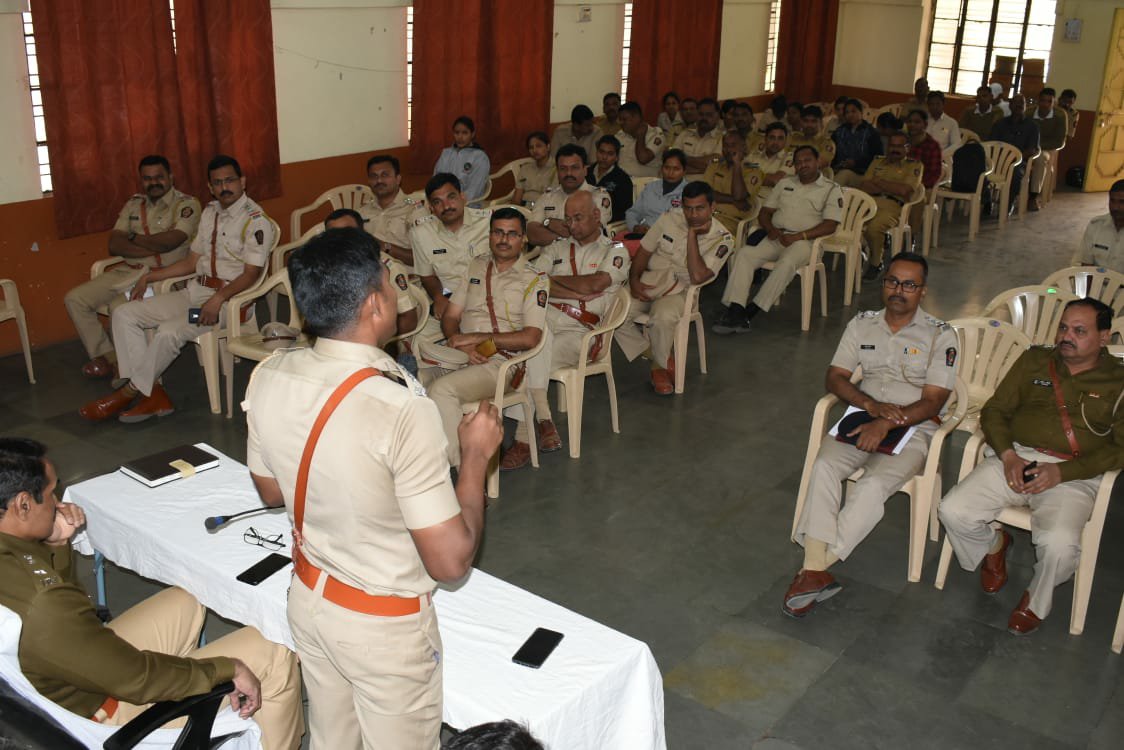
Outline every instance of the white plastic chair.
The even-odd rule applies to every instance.
[[[1053,286],[1036,285],[1020,287],[1008,290],[997,295],[984,309],[981,317],[1008,317],[1011,323],[1025,333],[1034,345],[1052,344],[1055,338],[1058,325],[1066,304],[1078,298],[1073,294]]]
[[[292,240],[302,235],[302,217],[321,208],[326,203],[330,203],[332,210],[343,208],[349,208],[357,210],[363,205],[374,200],[374,194],[367,185],[353,184],[337,186],[326,191],[313,200],[310,204],[294,209],[290,215],[290,229],[289,238]]]
[[[966,413],[968,402],[968,387],[958,377],[948,403],[949,411],[931,440],[922,472],[909,480],[900,491],[910,497],[910,523],[907,577],[910,582],[919,582],[921,574],[925,547],[926,528],[931,524],[933,502],[941,497],[941,457],[943,444],[949,434],[959,427]],[[814,409],[806,456],[798,492],[790,538],[795,541],[799,521],[807,496],[814,463],[824,439],[835,439],[826,435],[835,421],[828,420],[830,409],[842,401],[829,392],[819,399]],[[855,482],[865,474],[865,468],[859,468],[844,481]],[[860,367],[852,374],[851,383],[858,383],[862,376]]]
[[[863,228],[877,213],[877,204],[869,194],[855,188],[842,188],[844,197],[843,220],[832,235],[816,240],[821,243],[822,253],[842,254],[844,258],[845,277],[844,286],[844,306],[850,306],[854,293],[861,292],[862,271],[861,273],[862,238]]]
[[[582,422],[585,384],[587,377],[604,374],[607,382],[612,430],[615,434],[620,432],[618,406],[611,352],[614,332],[625,322],[631,302],[631,295],[628,285],[623,285],[615,291],[613,301],[599,325],[582,336],[577,367],[556,368],[550,375],[550,379],[559,383],[559,410],[567,414],[570,457],[580,458]],[[596,336],[602,336],[602,348],[593,362],[588,361],[590,348]]]
[[[1052,286],[1070,291],[1080,298],[1090,297],[1096,299],[1113,308],[1117,315],[1124,311],[1124,274],[1103,267],[1083,266],[1074,266],[1062,269],[1051,274],[1042,282],[1043,285]]]
[[[100,747],[122,727],[103,724],[73,713],[53,702],[38,692],[23,673],[18,659],[18,648],[22,626],[20,616],[0,604],[0,677],[9,684],[16,694],[52,718],[86,747]],[[256,722],[243,720],[228,708],[224,708],[217,716],[211,732],[212,738],[242,733],[221,746],[226,750],[254,750],[261,747],[261,731]],[[158,729],[146,736],[140,748],[174,748],[181,734],[181,729]]]
[[[639,199],[640,195],[645,187],[650,183],[660,179],[659,177],[632,177],[633,191],[633,202],[636,203]]]
[[[1013,184],[1015,168],[1023,162],[1022,155],[1018,148],[1010,144],[997,141],[986,141],[982,144],[987,155],[987,161],[992,169],[986,179],[999,189],[998,224],[1001,229],[1006,227],[1010,202],[1010,195]]]
[[[1020,186],[1017,201],[1017,209],[1015,217],[1020,220],[1024,218],[1028,210],[1029,198],[1029,188],[1032,169],[1032,161],[1042,152],[1039,148],[1027,163],[1020,180]]]
[[[277,245],[270,254],[267,275],[272,276],[285,269],[289,254],[302,246],[310,239],[323,231],[323,223],[319,223],[309,228],[300,238],[284,244]],[[266,298],[266,302],[270,321],[277,321],[278,299],[281,292],[276,288],[269,292]]]
[[[923,209],[922,234],[922,255],[927,257],[933,240],[934,223],[939,221],[939,214],[940,208],[937,202],[937,190],[951,178],[951,163],[942,161],[942,168],[940,177],[936,184],[926,191]]]
[[[1056,150],[1047,151],[1048,158],[1044,183],[1039,198],[1040,204],[1044,205],[1050,202],[1056,189],[1058,174],[1058,167],[1060,156],[1060,152],[1065,148],[1065,144]]]
[[[1030,338],[1020,329],[1009,323],[992,318],[976,317],[955,319],[947,322],[957,334],[959,345],[958,376],[965,382],[968,392],[968,400],[963,429],[974,431],[978,425],[981,408],[992,395],[1000,382],[1017,359],[1032,345]]]
[[[913,206],[922,203],[926,197],[926,191],[923,185],[919,184],[907,201],[902,204],[897,225],[890,228],[887,232],[890,236],[890,258],[902,252],[912,249],[912,228],[910,224],[910,214]]]
[[[1115,627],[1112,643],[1112,651],[1119,654],[1124,650],[1124,597],[1122,597],[1121,605]]]
[[[482,205],[486,207],[497,207],[509,203],[517,187],[521,169],[534,161],[529,156],[508,162],[496,172],[489,175],[487,189]],[[493,185],[506,175],[511,175],[512,188],[504,194],[494,198],[489,197]]]
[[[1077,636],[1083,632],[1099,548],[1109,501],[1119,470],[1112,470],[1103,475],[1094,503],[1090,519],[1086,524],[1081,536],[1079,562],[1074,576],[1073,595],[1069,633]],[[965,446],[959,477],[961,482],[979,462],[986,442],[982,431],[976,430]],[[999,514],[994,525],[1003,524],[1028,531],[1031,531],[1031,513],[1029,507],[1005,507]],[[941,551],[935,585],[938,590],[944,588],[953,552],[947,533]]]
[[[5,279],[0,279],[0,291],[2,295],[0,302],[0,322],[8,320],[15,320],[18,330],[29,382],[35,384],[35,380],[25,313],[20,303],[18,292],[13,280]]]
[[[960,201],[968,203],[969,215],[968,241],[973,241],[978,233],[982,208],[982,193],[985,182],[994,169],[995,164],[985,146],[986,167],[977,180],[977,184],[973,192],[961,192],[953,191],[950,183],[939,183],[933,197],[936,205],[934,221],[932,223],[932,244],[935,248],[939,245],[940,220],[945,201]],[[971,131],[961,131],[962,139],[962,145],[971,140],[979,141],[978,137]],[[948,178],[951,179],[951,167]],[[951,204],[949,217],[951,220]]]

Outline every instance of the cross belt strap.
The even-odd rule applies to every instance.
[[[312,457],[321,434],[328,420],[346,396],[363,381],[384,374],[374,367],[366,367],[353,373],[333,391],[317,416],[306,442],[299,465],[294,494],[294,531],[293,564],[297,576],[310,590],[314,590],[323,571],[308,561],[301,551],[304,512]],[[422,597],[405,597],[372,595],[328,575],[323,591],[323,598],[344,608],[365,614],[389,617],[409,615],[420,611]],[[428,603],[431,595],[427,593],[424,597]]]
[[[488,310],[493,334],[500,334],[494,303],[491,278],[495,260],[489,262],[485,273],[486,303]],[[526,363],[519,363],[515,368],[511,378],[511,389],[517,389],[522,382],[526,371]],[[497,352],[509,360],[515,355],[502,349]]]
[[[1058,378],[1057,369],[1053,357],[1049,361],[1049,370],[1059,416],[1062,428],[1071,450],[1071,455],[1064,458],[1071,459],[1080,456],[1080,450],[1069,414]],[[1049,452],[1052,456],[1054,452]]]

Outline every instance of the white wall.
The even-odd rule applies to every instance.
[[[927,0],[840,0],[833,78],[833,84],[900,92],[912,92],[914,82],[924,67],[927,54],[928,24]]]
[[[588,0],[555,0],[554,15],[554,41],[552,53],[552,74],[550,84],[550,122],[569,121],[571,109],[578,104],[586,104],[598,115],[601,110],[601,102],[604,93],[620,91],[620,73],[623,30],[623,2],[592,2]],[[578,13],[581,6],[591,7],[591,21],[578,23]]]
[[[405,7],[349,8],[285,8],[276,3],[272,12],[280,158],[286,163],[406,145]]]
[[[765,92],[764,77],[767,49],[770,0],[724,0],[723,9],[717,97],[722,99],[754,96]]]
[[[0,204],[36,199],[41,196],[26,58],[24,48],[22,18],[19,12],[0,12]]]

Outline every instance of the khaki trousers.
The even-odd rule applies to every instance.
[[[895,200],[885,196],[876,196],[877,214],[865,225],[864,234],[869,250],[869,261],[872,266],[881,264],[885,249],[885,234],[889,229],[898,226],[902,208],[902,204]]]
[[[458,428],[463,416],[462,405],[494,399],[497,380],[502,361],[493,359],[484,364],[468,366],[442,375],[434,380],[427,387],[428,395],[436,404],[440,414],[447,439],[450,465],[459,467],[460,455]],[[512,374],[509,369],[509,381]]]
[[[629,313],[624,323],[617,331],[614,338],[630,362],[650,348],[653,354],[653,362],[657,367],[666,368],[673,351],[676,327],[683,315],[686,295],[686,290],[648,302],[633,298]],[[642,313],[649,313],[649,323],[641,329],[635,322],[635,318]]]
[[[268,641],[254,628],[246,627],[199,648],[198,643],[205,616],[205,608],[192,596],[180,588],[168,588],[124,612],[107,626],[121,638],[140,650],[193,658],[223,656],[240,659],[261,682],[262,706],[254,717],[262,731],[263,747],[267,750],[288,750],[299,747],[304,730],[300,672],[296,656],[285,647]],[[147,707],[122,702],[114,716],[103,723],[120,726],[141,714]],[[181,721],[172,725],[183,726]]]
[[[755,272],[769,262],[774,262],[775,266],[761,286],[753,302],[763,311],[768,311],[777,301],[796,275],[799,268],[809,263],[811,258],[812,242],[804,240],[798,240],[786,248],[777,241],[765,238],[756,246],[743,246],[737,249],[729,265],[729,276],[721,302],[727,306],[734,304],[745,305],[748,300]]]
[[[1052,155],[1057,152],[1043,150],[1031,163],[1031,171],[1029,192],[1036,195],[1043,192],[1044,185],[1047,173],[1047,168]]]
[[[1101,478],[1068,481],[1039,494],[1019,494],[1007,485],[1002,462],[989,448],[985,460],[947,494],[939,506],[939,515],[958,560],[965,570],[974,570],[990,550],[996,534],[990,525],[1005,506],[1029,507],[1031,514],[1031,538],[1036,550],[1034,573],[1028,589],[1030,596],[1029,608],[1041,619],[1051,612],[1054,588],[1074,575],[1079,558],[1081,534],[1090,516]],[[1060,459],[1017,445],[1016,452],[1021,458],[1046,463],[1057,463]]]
[[[309,700],[311,750],[438,750],[442,716],[442,646],[434,608],[424,598],[420,613],[398,617],[381,617],[353,612],[323,599],[320,593],[328,576],[321,575],[315,592],[294,577],[288,598],[288,617],[297,651],[300,657]]]
[[[804,505],[796,529],[796,541],[803,545],[807,536],[827,543],[829,551],[841,560],[845,560],[857,546],[875,527],[884,515],[885,502],[923,468],[934,428],[920,427],[898,456],[866,452],[826,435],[815,459]],[[865,467],[862,477],[849,488],[844,503],[841,483],[859,467]]]
[[[131,268],[121,263],[90,280],[73,288],[65,295],[64,304],[89,358],[109,355],[113,350],[113,346],[99,318],[97,310],[107,305],[111,316],[115,309],[126,302],[126,295],[144,270]]]
[[[212,328],[188,323],[187,318],[189,308],[199,307],[214,294],[214,290],[191,281],[186,289],[126,303],[115,310],[112,317],[113,336],[117,352],[120,377],[129,379],[134,387],[146,396],[150,395],[154,384],[161,374],[176,358],[184,346]],[[146,333],[148,329],[156,329],[150,344]]]

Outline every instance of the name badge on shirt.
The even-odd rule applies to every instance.
[[[674,239],[670,236],[665,234],[662,237],[662,239],[670,243],[674,243]]]
[[[870,344],[864,344],[860,346],[861,351],[862,350],[875,350],[877,346]]]
[[[783,188],[784,191],[791,192],[795,191],[795,188],[794,188],[790,186],[787,186]]]
[[[1094,244],[1093,247],[1097,249],[1108,250],[1108,246],[1103,245],[1099,244]]]
[[[476,278],[470,278],[470,284],[473,284],[478,285],[481,283],[480,279]]]
[[[437,248],[432,251],[433,256],[434,255],[447,254],[447,250],[444,248]]]
[[[1053,384],[1051,380],[1045,379],[1040,379],[1036,378],[1031,381],[1035,385],[1045,387],[1052,387]]]

